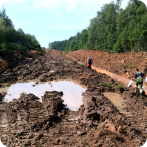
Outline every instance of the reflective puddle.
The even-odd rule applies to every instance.
[[[55,72],[52,70],[48,71],[51,72]]]
[[[121,114],[122,113],[126,114],[128,113],[124,110],[122,109],[128,106],[126,105],[124,100],[119,94],[115,93],[107,92],[102,93],[105,95],[103,96],[105,96],[117,107]]]
[[[16,99],[20,97],[20,94],[24,92],[28,94],[31,93],[35,95],[40,98],[40,101],[42,101],[41,96],[43,96],[46,90],[47,91],[63,91],[63,95],[64,94],[62,98],[64,100],[64,104],[66,104],[69,109],[75,111],[79,109],[80,105],[82,105],[83,104],[82,99],[82,93],[86,91],[86,87],[84,87],[81,85],[79,85],[72,81],[67,81],[63,80],[65,81],[55,81],[47,83],[42,83],[36,84],[35,85],[36,81],[32,81],[27,83],[18,83],[14,84],[9,87],[2,88],[1,87],[0,92],[7,92],[7,95],[5,96],[3,101],[10,102],[14,99]]]

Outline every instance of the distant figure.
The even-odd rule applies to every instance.
[[[138,85],[139,85],[140,91],[141,96],[143,92],[142,88],[143,84],[143,78],[144,74],[143,73],[138,70],[140,69],[136,69],[136,73],[135,74],[133,79],[132,77],[132,80],[136,80],[135,91],[136,94],[137,90]]]
[[[88,56],[87,62],[87,66],[90,70],[91,68],[92,62],[92,58],[91,60],[90,56]]]

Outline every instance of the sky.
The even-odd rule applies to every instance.
[[[63,40],[68,39],[72,36],[75,36],[76,34],[89,26],[90,20],[96,16],[97,11],[101,11],[101,7],[105,4],[109,3],[113,0],[0,0],[0,9],[1,11],[3,7],[6,9],[6,13],[12,21],[14,25],[16,30],[20,28],[22,28],[25,33],[30,33],[28,34],[34,35],[41,45],[41,47],[45,47],[47,48],[49,43],[55,41],[59,41]],[[130,0],[122,0],[122,8],[124,9],[129,1]],[[142,0],[143,2],[147,4],[146,0]]]

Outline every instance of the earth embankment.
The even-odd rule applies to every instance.
[[[87,62],[88,54],[93,60],[93,66],[98,67],[105,70],[109,71],[118,75],[120,75],[127,78],[130,78],[134,76],[134,73],[137,67],[138,68],[144,73],[147,74],[147,62],[146,57],[147,59],[147,53],[145,52],[136,52],[118,53],[110,53],[102,51],[84,50],[81,49],[76,51],[65,53],[66,56],[74,60],[79,60],[83,63],[85,63]]]

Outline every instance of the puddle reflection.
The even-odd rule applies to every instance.
[[[121,114],[122,113],[127,114],[127,112],[122,109],[128,106],[126,105],[124,100],[119,94],[110,92],[105,92],[103,93],[104,95],[105,96],[117,107]]]
[[[21,93],[24,92],[28,94],[31,93],[35,95],[40,98],[40,101],[42,101],[41,96],[43,96],[46,90],[47,91],[63,91],[63,95],[64,94],[62,98],[64,100],[64,104],[67,104],[67,106],[70,110],[74,110],[75,111],[79,109],[80,105],[82,105],[83,104],[82,99],[82,93],[86,91],[86,87],[82,87],[76,84],[72,81],[55,81],[47,83],[40,83],[37,85],[34,84],[37,82],[33,81],[35,82],[22,83],[18,83],[14,84],[9,87],[1,89],[0,92],[4,91],[8,93],[7,94],[4,98],[4,101],[9,102],[10,102],[14,99],[15,99],[19,98]]]

